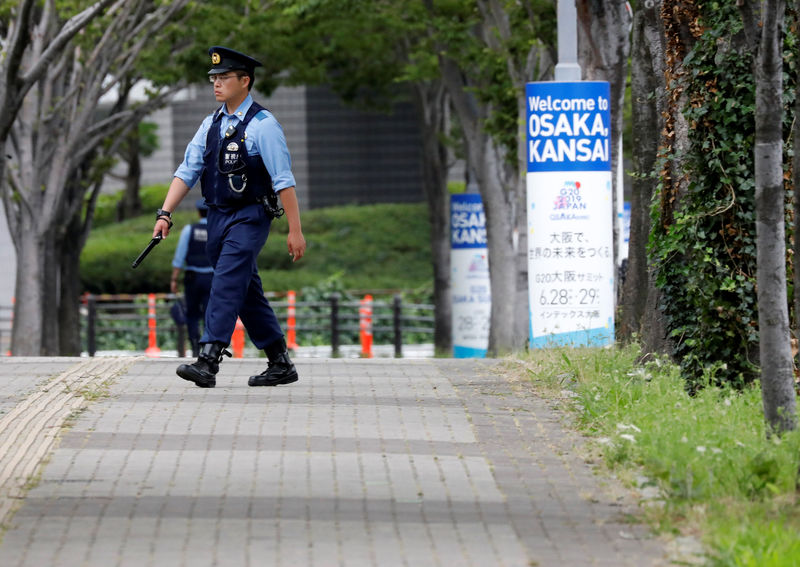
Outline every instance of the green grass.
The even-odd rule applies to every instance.
[[[709,387],[693,397],[687,396],[676,366],[656,358],[647,363],[637,365],[638,350],[632,347],[605,349],[559,349],[535,351],[520,357],[525,375],[549,397],[560,397],[565,389],[572,393],[564,398],[566,406],[575,412],[577,426],[589,436],[609,467],[632,484],[639,474],[650,480],[645,483],[658,488],[660,505],[643,506],[645,517],[658,532],[670,534],[699,534],[707,550],[706,564],[717,566],[797,566],[800,562],[800,507],[798,503],[798,467],[800,463],[800,430],[780,437],[767,437],[758,385],[740,392]]]
[[[265,291],[297,290],[335,279],[342,289],[400,289],[405,290],[432,289],[432,270],[427,209],[424,204],[385,204],[381,205],[347,206],[301,211],[303,229],[307,244],[306,256],[301,260],[292,264],[286,248],[287,223],[285,217],[274,221],[269,239],[257,261]],[[150,240],[154,219],[151,213],[119,223],[110,222],[116,198],[104,198],[98,205],[98,226],[93,230],[81,256],[81,277],[84,289],[94,293],[136,293],[168,291],[172,259],[181,227],[198,219],[195,211],[179,211],[174,214],[175,225],[169,238],[159,244],[142,264],[134,270],[129,266]],[[154,187],[144,189],[142,198],[146,210],[155,209],[162,203],[166,187]]]

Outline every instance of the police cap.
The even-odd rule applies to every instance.
[[[256,66],[257,67],[263,66],[260,62],[240,52],[221,46],[214,46],[209,49],[209,54],[211,57],[212,68],[207,74],[212,75],[219,74],[235,70],[243,70],[252,75]]]

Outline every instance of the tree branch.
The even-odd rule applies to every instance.
[[[32,11],[35,4],[34,0],[24,0],[19,4],[16,20],[10,24],[11,36],[0,54],[0,107],[3,111],[0,115],[0,140],[4,140],[13,123],[14,116],[24,96],[23,90],[18,79],[18,73],[25,50],[30,42],[29,29]]]
[[[82,138],[85,142],[81,143],[84,149],[74,153],[70,163],[78,163],[89,153],[90,149],[95,147],[111,134],[124,130],[140,120],[151,112],[152,108],[163,105],[170,96],[187,85],[181,80],[175,85],[163,91],[155,96],[146,103],[114,113],[83,131]]]
[[[29,37],[28,30],[35,1],[33,0],[23,0],[18,6],[18,15],[14,24],[10,27],[13,31],[12,35],[4,50],[6,53],[2,60],[6,63],[6,71],[7,81],[16,76],[19,69],[24,52],[29,42]]]
[[[22,85],[20,89],[21,97],[37,81],[53,59],[61,52],[69,41],[100,13],[103,9],[112,4],[115,0],[100,0],[93,5],[68,20],[58,33],[49,43],[39,59],[32,65],[30,69],[22,78]],[[120,6],[125,4],[125,0],[117,0],[115,5],[108,12],[112,13]]]
[[[761,36],[759,25],[761,8],[759,0],[754,1],[750,0],[737,0],[737,6],[742,18],[745,36],[750,52],[755,51],[760,42]]]

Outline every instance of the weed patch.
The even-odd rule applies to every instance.
[[[800,559],[800,513],[797,497],[800,456],[800,430],[778,437],[767,437],[758,382],[740,392],[730,388],[709,386],[716,382],[712,372],[700,378],[708,386],[689,396],[678,367],[657,357],[639,364],[640,352],[634,346],[606,349],[558,349],[530,352],[519,359],[528,378],[547,396],[557,395],[575,413],[577,426],[592,439],[608,467],[619,472],[622,478],[646,478],[635,487],[640,490],[648,486],[657,489],[660,506],[648,506],[645,516],[658,532],[677,534],[695,529],[702,535],[710,565],[796,565]],[[566,389],[572,392],[571,396],[559,395]]]

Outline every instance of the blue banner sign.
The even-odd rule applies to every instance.
[[[480,195],[465,193],[451,196],[451,242],[452,248],[487,248],[487,243],[485,221],[485,216]]]
[[[527,149],[528,172],[549,171],[611,171],[610,137],[609,86],[608,82],[548,83],[527,83],[526,93],[528,144]]]
[[[530,323],[530,347],[535,348],[558,346],[603,346],[614,343],[613,193],[611,178],[609,84],[605,82],[550,83],[526,84],[528,268]]]
[[[480,194],[451,194],[450,215],[451,243],[451,275],[453,354],[454,358],[484,358],[487,352],[491,309],[491,297],[487,248],[485,217]]]

